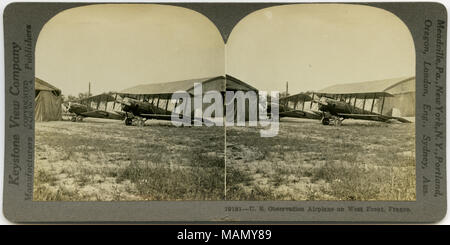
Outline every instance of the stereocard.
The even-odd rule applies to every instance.
[[[446,201],[445,150],[446,9],[438,3],[306,4],[256,3],[83,4],[78,3],[12,3],[4,12],[6,113],[5,118],[5,170],[4,213],[11,221],[24,222],[329,222],[432,222],[444,217]],[[257,123],[279,118],[278,130],[269,137],[261,137],[260,131],[268,129]],[[180,117],[172,113],[192,102],[196,106]],[[174,118],[183,118],[193,125],[181,127],[172,123]],[[229,121],[223,125],[208,125],[208,119]],[[195,94],[195,87],[201,86],[203,92]]]

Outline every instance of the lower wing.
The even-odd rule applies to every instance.
[[[172,115],[162,114],[140,114],[139,117],[142,117],[148,119],[165,120],[172,120]],[[194,122],[195,121],[200,121],[206,123],[212,124],[214,123],[204,118],[188,118],[188,121]]]
[[[290,110],[292,111],[288,111],[280,112],[279,115],[281,117],[291,117],[300,118],[315,119],[319,119],[319,121],[322,117],[322,114],[319,112],[312,111],[294,110]]]
[[[123,120],[124,118],[124,114],[115,112],[111,112],[99,110],[94,110],[92,111],[85,112],[80,114],[85,117],[102,118],[118,120]]]
[[[382,115],[376,114],[344,114],[340,113],[338,115],[344,118],[358,119],[367,120],[380,121],[385,122],[391,120],[396,120],[403,123],[410,123],[410,121],[400,117],[395,117]]]

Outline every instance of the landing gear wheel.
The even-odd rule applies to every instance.
[[[71,119],[72,122],[76,122],[77,120],[76,116],[72,116]]]
[[[83,121],[83,117],[79,116],[76,118],[77,121],[82,122]]]
[[[322,118],[321,122],[322,122],[323,125],[329,125],[330,123],[330,119],[328,118]]]
[[[145,120],[141,119],[140,118],[137,122],[137,124],[139,127],[143,127],[145,123]]]
[[[125,121],[125,125],[128,126],[132,125],[132,119],[130,118],[126,118]]]

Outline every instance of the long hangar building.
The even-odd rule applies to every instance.
[[[355,83],[340,84],[327,87],[319,91],[322,93],[333,93],[338,94],[357,93],[386,92],[392,95],[392,97],[386,97],[384,103],[382,114],[388,116],[411,117],[415,117],[415,76],[411,77],[404,77],[382,80],[370,81]],[[375,103],[375,107],[381,107],[377,105],[382,102],[377,100]],[[367,105],[371,103],[366,103]]]

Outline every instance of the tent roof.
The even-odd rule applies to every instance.
[[[220,80],[224,80],[225,82],[225,76],[217,76],[215,77],[210,77],[193,79],[178,81],[162,83],[146,84],[139,85],[129,88],[123,90],[119,92],[120,94],[139,95],[151,95],[172,94],[178,91],[189,91],[193,89],[195,83],[199,83],[204,84],[215,81]],[[227,74],[226,79],[232,81],[249,90],[257,90],[253,87],[243,82],[238,79],[228,75]],[[223,92],[224,88],[218,86],[217,90]]]
[[[59,94],[61,94],[61,90],[50,84],[36,77],[35,78],[35,90],[44,91],[55,91]]]
[[[318,91],[318,92],[322,93],[337,94],[355,94],[374,93],[383,92],[403,82],[408,81],[416,77],[398,77],[400,78],[395,78],[382,80],[370,81],[355,83],[351,83],[341,84],[330,86]]]

